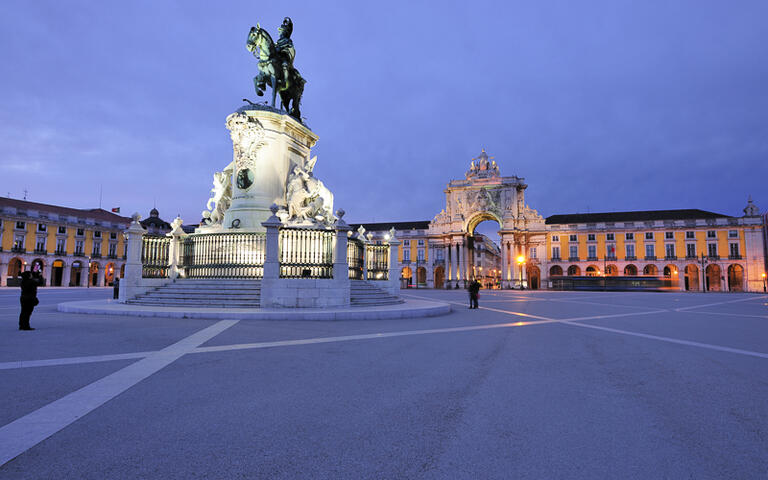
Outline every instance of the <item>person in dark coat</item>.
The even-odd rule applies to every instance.
[[[478,279],[473,279],[470,283],[468,288],[470,297],[470,309],[477,309],[478,305],[479,291],[482,285],[476,280]]]
[[[36,330],[30,326],[30,318],[34,308],[39,302],[37,298],[37,291],[38,281],[32,277],[31,272],[26,271],[21,273],[21,294],[20,298],[21,310],[19,318],[19,330]]]

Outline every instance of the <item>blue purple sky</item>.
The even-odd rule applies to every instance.
[[[274,34],[284,15],[293,17],[297,67],[308,80],[302,110],[318,136],[316,174],[333,192],[348,221],[429,220],[444,207],[443,188],[451,178],[460,178],[483,147],[499,162],[502,174],[526,177],[528,204],[543,214],[650,209],[699,208],[739,216],[749,193],[762,210],[768,208],[768,5],[766,1],[697,1],[361,2],[190,2],[140,1],[69,2],[10,0],[0,5],[0,162],[1,194],[21,198],[26,187],[29,200],[83,208],[98,207],[100,185],[105,209],[119,205],[125,215],[137,210],[145,216],[154,203],[167,220],[180,213],[187,223],[196,223],[207,200],[213,172],[231,161],[231,144],[223,120],[247,98],[255,99],[251,81],[257,62],[245,49],[246,32],[258,21]]]

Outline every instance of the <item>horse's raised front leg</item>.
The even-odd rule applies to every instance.
[[[253,78],[253,81],[255,89],[255,90],[258,96],[263,96],[263,89],[265,85],[261,81],[261,76],[257,76]]]

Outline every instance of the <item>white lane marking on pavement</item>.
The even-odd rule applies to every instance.
[[[563,321],[562,323],[574,326],[599,330],[620,334],[661,341],[671,343],[708,349],[725,352],[734,353],[755,357],[768,359],[768,353],[764,353],[722,346],[692,341],[677,339],[669,337],[660,336],[629,331],[607,327],[600,326],[581,323],[572,323],[568,321]]]
[[[590,301],[575,300],[555,299],[549,300],[553,302],[564,303],[572,303],[583,304],[604,306],[619,307],[641,309],[646,309],[649,307],[641,306],[627,305],[623,304],[607,303],[594,302]],[[656,309],[660,312],[665,311],[670,311],[667,309]]]
[[[74,422],[128,389],[165,367],[238,322],[238,320],[222,320],[163,349],[141,360],[78,390],[0,428],[0,466],[6,463]]]
[[[684,311],[679,313],[693,314],[694,315],[703,314],[719,316],[731,316],[746,317],[757,318],[768,319],[768,315],[761,315],[745,314],[725,312],[716,312],[694,311]]]
[[[518,312],[487,307],[479,307],[480,309],[492,311],[505,314],[525,317],[529,318],[533,318],[541,320],[552,321],[558,321],[552,318],[523,313],[524,312]],[[467,304],[456,302],[448,301],[446,302],[455,305],[462,306],[468,309]],[[429,297],[418,296],[413,294],[408,295],[404,294],[404,296],[408,296],[414,298],[429,299]]]
[[[680,312],[694,309],[727,304],[743,302],[764,299],[768,298],[768,296],[762,295],[761,296],[751,297],[734,300],[720,302],[707,304],[695,305],[696,306],[681,307],[673,310]]]
[[[123,360],[138,359],[144,358],[156,352],[146,351],[148,352],[135,352],[119,354],[97,355],[92,356],[70,357],[49,359],[37,360],[31,360],[8,362],[0,362],[0,370],[23,368],[65,365]]]

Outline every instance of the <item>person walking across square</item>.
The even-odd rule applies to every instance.
[[[38,284],[37,280],[32,278],[31,272],[27,271],[21,273],[21,294],[20,298],[21,310],[19,318],[19,330],[36,330],[30,326],[30,318],[34,308],[39,302],[37,298],[37,288]]]

